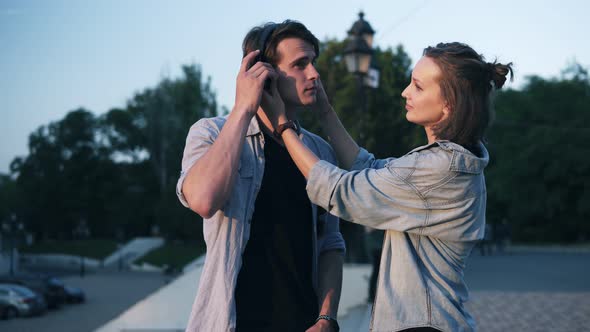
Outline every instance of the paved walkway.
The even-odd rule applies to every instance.
[[[479,332],[528,331],[550,331],[554,332],[569,331],[590,331],[590,252],[573,252],[567,253],[552,251],[535,251],[529,252],[520,250],[510,255],[485,256],[473,255],[468,262],[465,276],[471,291],[471,299],[466,306],[477,321]],[[371,305],[362,304],[347,310],[340,318],[343,332],[368,331],[371,311]],[[366,276],[370,274],[370,266],[356,268]]]
[[[530,331],[565,332],[574,331],[579,332],[590,331],[590,292],[578,293],[528,292],[523,293],[498,291],[492,292],[485,291],[481,292],[475,291],[471,293],[471,300],[467,307],[478,323],[478,331],[485,332]],[[348,314],[340,319],[341,332],[367,332],[370,323],[371,311],[371,305],[363,305],[350,309]]]
[[[476,254],[469,259],[465,276],[471,291],[471,301],[466,305],[477,321],[480,332],[511,331],[590,331],[590,252],[576,252],[538,251],[517,251],[510,255],[480,256]],[[87,303],[79,305],[68,305],[58,311],[51,311],[41,317],[0,321],[0,331],[14,332],[45,331],[85,332],[97,330],[103,332],[137,331],[141,329],[153,331],[182,331],[187,321],[200,273],[199,267],[168,284],[162,275],[153,273],[115,272],[91,274],[82,279],[74,276],[67,278],[68,282],[86,290],[89,299]],[[368,331],[371,309],[366,303],[367,293],[367,282],[370,272],[370,265],[345,265],[343,291],[339,313],[339,319],[343,332]]]

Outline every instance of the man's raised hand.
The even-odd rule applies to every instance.
[[[256,50],[246,55],[243,59],[241,65],[237,78],[236,89],[236,95],[234,109],[245,112],[253,116],[255,115],[260,104],[262,93],[266,79],[276,80],[277,74],[273,67],[270,64],[258,61],[252,65],[260,51]]]

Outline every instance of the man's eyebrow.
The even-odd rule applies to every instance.
[[[309,55],[303,55],[293,60],[290,64],[291,65],[295,64],[302,61],[303,60],[308,60],[311,62],[313,62],[317,57],[314,55],[312,58]]]

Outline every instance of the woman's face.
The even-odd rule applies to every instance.
[[[410,84],[406,88],[402,93],[402,97],[406,98],[406,117],[408,121],[429,128],[445,119],[448,115],[449,111],[445,101],[442,97],[439,82],[442,72],[437,64],[429,57],[423,56],[418,62],[414,68]]]

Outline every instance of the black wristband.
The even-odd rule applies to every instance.
[[[286,129],[290,128],[296,131],[297,135],[298,134],[300,133],[300,129],[298,125],[295,121],[290,120],[278,126],[274,132],[273,133],[276,138],[280,139],[282,134]]]
[[[316,323],[320,320],[325,319],[323,320],[327,320],[330,323],[334,330],[334,331],[339,332],[340,330],[337,320],[328,315],[319,315],[317,319],[316,318]]]

